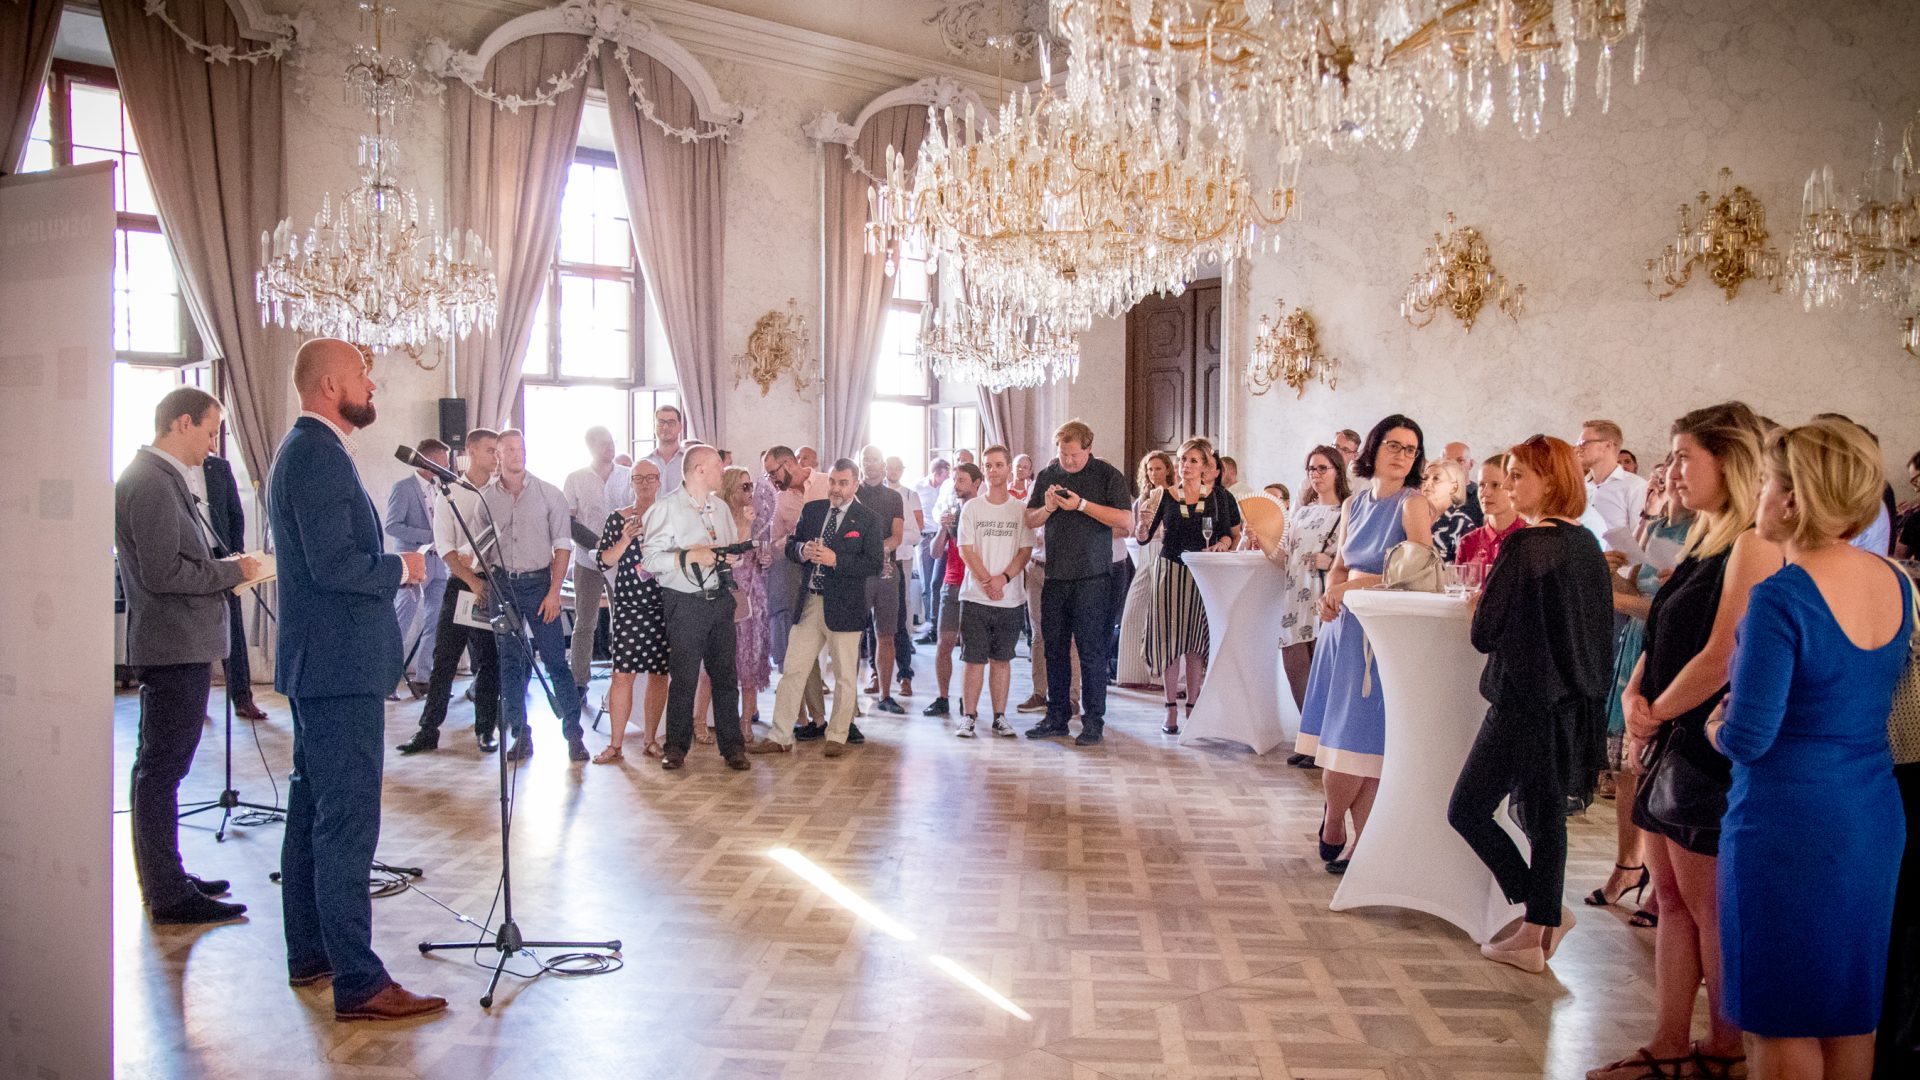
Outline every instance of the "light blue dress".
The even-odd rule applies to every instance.
[[[1296,752],[1313,756],[1319,767],[1351,775],[1378,778],[1384,747],[1384,708],[1377,666],[1372,660],[1357,618],[1344,605],[1336,621],[1321,624],[1307,686]],[[1389,551],[1406,539],[1402,510],[1407,499],[1421,497],[1417,488],[1408,487],[1382,500],[1375,500],[1369,488],[1353,496],[1349,502],[1343,559],[1352,573],[1380,574]]]

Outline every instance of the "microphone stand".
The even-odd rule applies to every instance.
[[[600,941],[526,940],[513,916],[511,870],[512,789],[506,744],[496,753],[499,775],[502,921],[490,939],[454,942],[421,942],[418,947],[423,956],[433,951],[492,948],[499,956],[479,1005],[489,1009],[506,964],[513,955],[534,948],[560,948],[602,950],[618,953],[623,945],[619,939]],[[528,620],[510,592],[506,568],[478,543],[449,493],[456,480],[436,476],[447,505],[483,576],[497,599],[489,619],[502,646],[522,649],[530,669],[538,677],[556,716],[560,712],[547,679],[538,666],[528,630]],[[501,717],[505,719],[508,689],[503,678],[499,692]],[[479,505],[493,528],[492,515],[482,499]],[[455,917],[474,926],[481,925],[457,911]],[[520,732],[506,732],[509,737],[519,738]]]

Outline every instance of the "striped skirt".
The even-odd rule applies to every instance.
[[[1159,673],[1183,654],[1196,654],[1204,658],[1208,655],[1210,642],[1207,618],[1200,594],[1188,568],[1182,563],[1162,559],[1158,561],[1152,608],[1147,618],[1143,646],[1143,656],[1149,670]]]

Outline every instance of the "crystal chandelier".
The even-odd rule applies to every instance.
[[[418,362],[423,348],[433,341],[450,341],[493,326],[498,304],[492,254],[473,230],[443,232],[430,201],[422,221],[420,200],[393,177],[398,144],[385,132],[388,122],[415,99],[414,62],[383,53],[383,22],[393,9],[378,0],[358,5],[372,20],[373,44],[354,46],[345,77],[349,97],[357,97],[372,117],[372,133],[359,137],[360,185],[337,200],[327,193],[304,238],[295,232],[291,217],[261,235],[261,269],[256,276],[256,293],[263,319],[310,334],[333,337],[379,349],[402,348]]]
[[[1790,286],[1801,296],[1804,308],[1892,306],[1907,313],[1902,321],[1902,347],[1920,356],[1920,292],[1920,149],[1920,115],[1904,128],[1899,152],[1888,153],[1882,134],[1877,130],[1870,161],[1856,189],[1843,197],[1837,191],[1830,166],[1811,174],[1804,188],[1802,218],[1787,259]]]
[[[1716,199],[1703,189],[1696,198],[1702,211],[1697,220],[1686,203],[1678,207],[1678,230],[1659,258],[1646,261],[1647,289],[1663,301],[1690,282],[1694,267],[1703,266],[1713,284],[1721,288],[1731,302],[1743,282],[1754,279],[1775,283],[1776,293],[1783,263],[1778,250],[1768,243],[1764,209],[1755,195],[1743,186],[1731,184],[1731,169],[1723,167],[1719,173],[1719,192]],[[1656,277],[1668,287],[1660,292]]]
[[[1435,233],[1431,244],[1424,251],[1424,267],[1408,284],[1400,307],[1404,318],[1417,329],[1427,326],[1441,309],[1452,313],[1470,332],[1483,306],[1491,299],[1502,313],[1516,321],[1524,309],[1525,285],[1509,282],[1493,264],[1488,243],[1478,229],[1455,225],[1455,214],[1446,214],[1446,234]]]
[[[1503,109],[1524,137],[1539,133],[1557,78],[1560,109],[1569,115],[1576,103],[1581,44],[1599,45],[1593,88],[1604,113],[1610,105],[1614,49],[1635,38],[1631,75],[1637,83],[1644,65],[1643,0],[1053,0],[1055,31],[1072,48],[1071,82],[1074,92],[1122,95],[1122,106],[1138,116],[1161,102],[1178,103],[1197,132],[1242,158],[1256,131],[1276,133],[1284,155],[1312,146],[1409,148],[1434,123],[1451,135],[1468,124],[1484,130]]]
[[[938,311],[921,333],[918,347],[938,377],[980,386],[996,393],[1012,388],[1032,388],[1078,377],[1080,343],[1078,334],[1066,330],[1050,318],[1023,315],[979,304],[958,304]]]

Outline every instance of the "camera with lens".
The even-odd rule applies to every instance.
[[[712,573],[719,589],[731,590],[736,586],[730,561],[735,556],[751,554],[757,546],[750,539],[712,548],[712,552],[715,557]],[[701,581],[703,588],[706,583]]]

